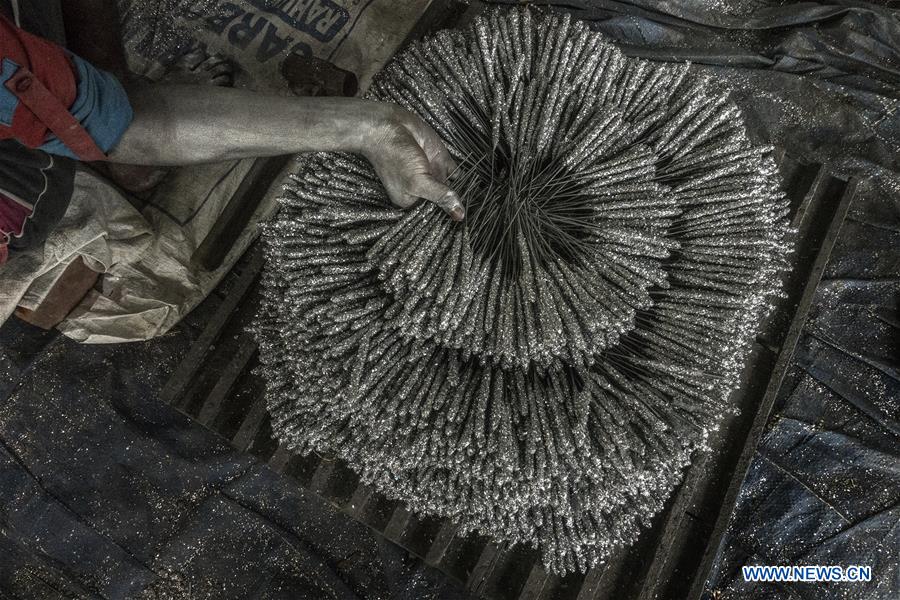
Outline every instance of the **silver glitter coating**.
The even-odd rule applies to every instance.
[[[631,541],[664,504],[694,452],[701,449],[726,412],[755,329],[769,309],[789,252],[786,204],[769,149],[750,143],[736,107],[707,81],[692,77],[684,66],[659,65],[625,57],[601,35],[568,18],[515,9],[490,13],[464,31],[443,31],[409,49],[388,66],[369,96],[413,109],[442,136],[461,168],[451,183],[467,204],[467,220],[457,225],[430,203],[403,212],[392,206],[371,167],[361,158],[339,154],[310,155],[288,182],[278,217],[264,229],[268,258],[263,280],[264,303],[255,323],[273,428],[280,441],[298,452],[314,451],[342,457],[369,483],[418,512],[452,518],[465,530],[538,547],[550,572],[584,571]]]

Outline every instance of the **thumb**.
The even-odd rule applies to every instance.
[[[429,175],[420,175],[417,179],[412,191],[415,195],[434,203],[440,207],[455,221],[462,221],[465,216],[465,210],[458,194],[447,186],[441,183],[433,177]]]

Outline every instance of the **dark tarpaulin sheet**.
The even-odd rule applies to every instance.
[[[765,434],[758,445],[707,587],[725,598],[793,598],[800,599],[847,598],[894,599],[900,597],[900,459],[897,452],[900,447],[900,377],[897,372],[900,353],[900,313],[897,306],[900,283],[900,213],[882,197],[863,193],[852,208],[817,291],[813,307]],[[811,583],[758,584],[744,582],[740,566],[751,565],[871,565],[872,583],[815,584]]]
[[[862,2],[768,2],[760,0],[636,0],[632,3],[598,0],[568,0],[554,5],[584,19],[619,42],[628,55],[663,61],[691,61],[696,71],[710,75],[730,88],[754,136],[785,148],[790,156],[808,162],[823,162],[840,176],[864,178],[835,247],[768,426],[754,456],[706,588],[706,596],[717,599],[900,599],[900,172],[900,14],[895,8]],[[871,565],[871,583],[813,583],[745,584],[740,566],[751,565]]]
[[[900,381],[900,255],[900,115],[897,110],[900,28],[895,10],[863,2],[798,3],[722,0],[608,2],[567,0],[565,6],[620,42],[628,54],[661,60],[686,60],[731,88],[753,134],[811,162],[827,162],[839,175],[865,177],[834,252],[772,420],[751,467],[708,588],[719,598],[898,598],[900,530]],[[169,335],[151,342],[113,347],[86,347],[9,322],[0,331],[0,598],[462,598],[444,579],[256,464],[154,398],[156,392],[184,352],[203,318],[201,309]],[[746,585],[740,577],[740,564],[871,564],[875,581],[870,584]]]
[[[267,599],[372,598],[415,600],[425,597],[468,599],[445,578],[251,458],[241,455],[206,429],[156,399],[156,393],[189,345],[191,327],[183,323],[172,333],[150,342],[112,346],[81,346],[62,336],[43,333],[12,319],[0,329],[0,581],[0,598],[33,599],[79,598],[140,599],[263,598]]]

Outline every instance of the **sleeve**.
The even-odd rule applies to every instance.
[[[21,99],[21,94],[27,94],[33,80],[41,83],[48,93],[66,108],[70,106],[76,97],[75,69],[65,50],[52,42],[26,32],[4,17],[0,16],[0,103],[0,138],[6,139],[12,137],[31,148],[41,145],[46,139],[48,127]],[[22,77],[23,72],[27,72],[27,77]]]
[[[83,127],[101,150],[106,153],[115,147],[133,119],[133,111],[126,93],[120,82],[113,75],[95,67],[79,57],[72,55],[72,59],[77,69],[78,79],[76,98],[69,110],[72,115]],[[51,133],[44,144],[40,148],[49,153],[77,159],[72,150]]]

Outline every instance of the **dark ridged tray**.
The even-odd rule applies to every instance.
[[[219,306],[161,393],[163,399],[227,439],[240,451],[248,452],[294,482],[441,571],[478,596],[500,600],[550,600],[699,598],[753,451],[764,428],[820,278],[853,197],[854,185],[833,177],[824,165],[802,165],[781,153],[778,160],[791,204],[791,221],[797,233],[792,272],[785,276],[785,296],[762,326],[733,401],[741,412],[725,422],[710,443],[713,451],[696,459],[665,509],[636,543],[587,573],[559,577],[546,574],[533,550],[472,535],[460,536],[451,521],[418,516],[359,482],[358,477],[341,461],[315,455],[295,456],[273,440],[265,404],[263,382],[251,373],[257,362],[257,343],[244,329],[257,307],[256,286],[263,262],[261,249],[253,246],[218,290]]]

